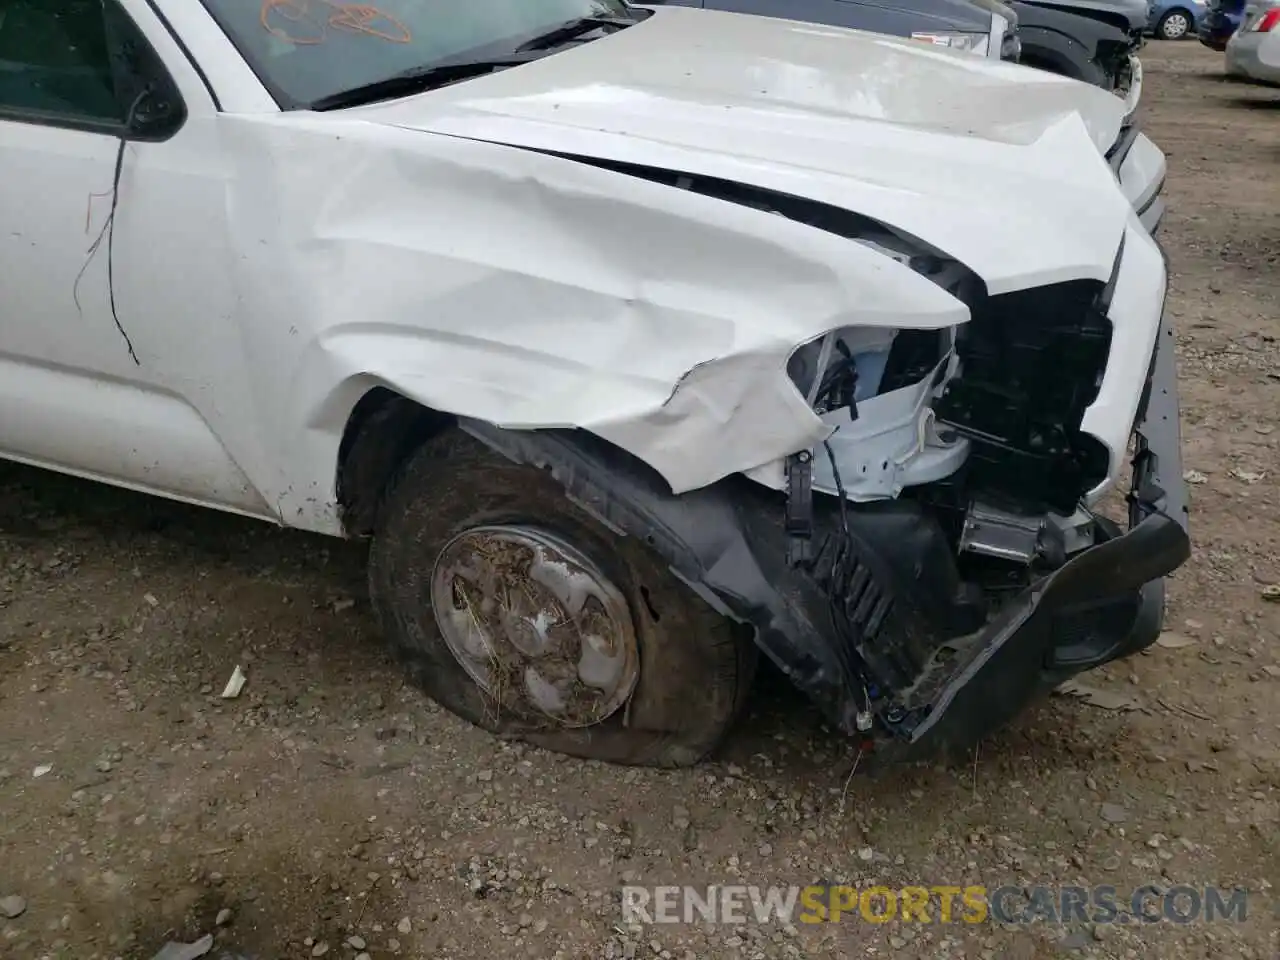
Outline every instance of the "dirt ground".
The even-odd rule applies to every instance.
[[[0,897],[22,897],[26,910],[0,922],[0,958],[149,958],[166,941],[216,930],[220,947],[255,959],[316,957],[791,957],[820,956],[1266,958],[1280,957],[1276,892],[1280,867],[1280,604],[1265,601],[1262,587],[1280,582],[1280,186],[1280,92],[1224,83],[1220,57],[1193,43],[1148,45],[1144,123],[1170,159],[1164,239],[1171,257],[1196,555],[1172,585],[1171,644],[1087,678],[1123,710],[1055,696],[965,761],[849,778],[854,756],[783,683],[766,675],[722,756],[697,770],[672,773],[605,768],[495,741],[418,697],[383,651],[364,598],[362,549],[13,467],[0,467]],[[803,925],[626,927],[618,903],[620,884],[824,882],[907,884],[1213,884],[1252,891],[1245,923],[1125,925]],[[250,677],[238,701],[217,696],[237,663]]]

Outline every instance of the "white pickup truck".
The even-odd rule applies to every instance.
[[[925,44],[777,20],[609,0],[376,0],[12,0],[0,21],[0,457],[332,536],[371,537],[370,588],[387,636],[427,693],[473,723],[569,753],[627,763],[689,764],[708,753],[736,716],[762,650],[844,731],[892,754],[968,742],[1068,676],[1149,645],[1160,628],[1163,580],[1189,553],[1164,259],[1154,239],[1165,158],[1125,124],[1122,100],[1082,83]],[[1093,510],[1122,480],[1131,496],[1128,531]]]

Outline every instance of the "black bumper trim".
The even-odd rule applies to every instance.
[[[1163,579],[1190,558],[1187,489],[1181,466],[1179,409],[1172,325],[1166,313],[1156,341],[1148,400],[1135,426],[1136,448],[1127,532],[1087,550],[1022,593],[981,633],[973,656],[932,700],[926,716],[907,716],[896,731],[906,748],[969,745],[1019,712],[1029,699],[1061,682],[1077,670],[1054,671],[1052,659],[1056,621],[1107,598],[1137,601],[1137,613],[1129,626],[1129,636],[1118,636],[1114,657],[1127,655],[1156,640],[1163,617]]]
[[[1124,124],[1116,140],[1106,152],[1105,158],[1118,181],[1124,163],[1135,144],[1141,131],[1138,126],[1131,121]],[[1166,210],[1166,206],[1160,195],[1164,187],[1163,178],[1143,206],[1135,210],[1142,225],[1148,234],[1154,236],[1157,232]]]
[[[1139,221],[1148,234],[1154,237],[1158,231],[1166,211],[1165,201],[1157,193],[1143,208],[1137,211]]]
[[[1131,122],[1127,122],[1122,127],[1116,140],[1106,152],[1105,157],[1117,177],[1121,168],[1130,151],[1136,142],[1140,131],[1136,125]]]

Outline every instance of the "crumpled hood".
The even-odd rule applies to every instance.
[[[1037,71],[906,40],[782,20],[663,7],[634,27],[521,66],[398,101],[342,112],[347,118],[524,148],[637,164],[720,178],[820,201],[880,220],[961,260],[983,278],[992,294],[1075,278],[1108,279],[1130,209],[1102,155],[1119,133],[1124,111],[1120,99],[1091,86]]]

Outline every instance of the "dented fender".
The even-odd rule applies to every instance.
[[[302,115],[266,126],[247,117],[234,123],[235,151],[247,168],[274,175],[232,177],[227,186],[234,244],[256,252],[236,265],[243,323],[255,347],[283,360],[282,376],[262,388],[276,394],[282,436],[291,424],[306,424],[294,442],[313,475],[331,474],[345,420],[363,392],[379,385],[440,411],[517,430],[575,427],[602,437],[652,466],[678,494],[812,446],[830,433],[789,380],[785,363],[796,347],[840,326],[935,329],[967,322],[967,307],[909,267],[853,241],[770,213],[537,152],[450,137]],[[253,316],[286,316],[290,322],[253,327]]]

